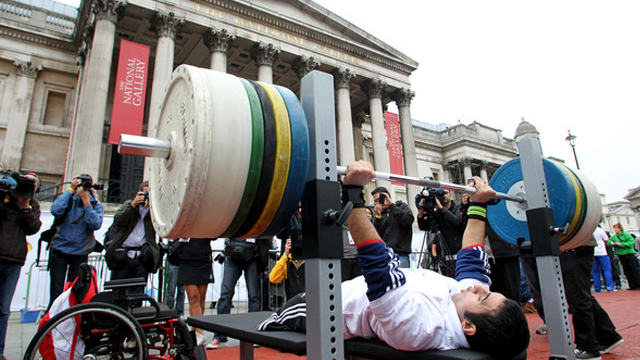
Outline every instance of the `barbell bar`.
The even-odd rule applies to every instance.
[[[122,134],[118,146],[118,152],[128,154],[139,155],[148,157],[169,158],[171,151],[171,141],[127,134]],[[376,171],[375,180],[392,181],[398,182],[409,185],[413,185],[432,188],[440,188],[455,191],[462,191],[474,194],[477,190],[473,187],[444,182],[428,179],[424,179],[390,173]],[[525,203],[525,198],[522,196],[498,192],[493,198],[521,203]],[[345,166],[336,166],[337,175],[346,175],[349,169]]]
[[[163,237],[270,237],[276,234],[294,213],[306,182],[311,145],[305,111],[294,93],[283,87],[238,78],[232,75],[181,64],[174,72],[165,93],[154,138],[122,134],[118,146],[118,152],[150,157],[150,198],[152,202],[151,216],[157,233]],[[545,181],[549,186],[550,207],[554,210],[555,223],[568,230],[559,239],[562,251],[579,246],[589,238],[599,219],[599,195],[596,188],[585,178],[560,164],[551,164],[551,169],[544,168]],[[527,207],[520,164],[515,159],[499,168],[488,183],[498,192],[494,198],[506,200],[488,208],[488,222],[502,230],[501,237],[512,245],[528,237]],[[376,171],[375,179],[425,187],[475,193],[474,187]],[[337,165],[336,174],[347,174],[347,167]],[[509,222],[501,223],[502,218],[508,218]]]

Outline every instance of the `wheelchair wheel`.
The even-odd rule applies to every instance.
[[[24,359],[28,360],[39,359],[85,359],[96,360],[103,359],[120,360],[133,359],[144,360],[148,359],[148,352],[145,333],[136,319],[130,314],[115,305],[104,303],[89,303],[74,306],[61,312],[52,318],[42,326],[28,345]]]

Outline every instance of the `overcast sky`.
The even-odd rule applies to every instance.
[[[468,124],[475,121],[503,131],[504,137],[513,138],[522,117],[534,125],[540,133],[544,155],[564,159],[567,166],[576,169],[571,147],[565,139],[569,129],[576,138],[576,151],[581,171],[606,195],[607,203],[622,200],[629,190],[640,186],[640,160],[637,155],[640,112],[640,0],[599,1],[589,0],[541,0],[533,1],[511,0],[314,0],[323,6],[419,62],[419,67],[411,76],[412,90],[416,92],[411,108],[412,118],[433,124]],[[77,4],[80,0],[61,0]]]
[[[534,125],[540,133],[544,155],[564,159],[567,166],[575,170],[575,163],[570,144],[565,139],[569,129],[576,138],[576,151],[581,171],[606,195],[607,202],[622,200],[630,189],[640,186],[640,160],[637,155],[640,112],[640,2],[621,0],[612,1],[570,0],[555,1],[485,0],[313,0],[419,62],[419,68],[411,76],[412,89],[416,94],[411,106],[412,118],[430,123],[469,124],[475,120],[485,125],[503,130],[503,136],[513,138],[522,117]]]

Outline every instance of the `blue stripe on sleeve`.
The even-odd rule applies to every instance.
[[[488,256],[483,246],[476,246],[462,249],[457,253],[456,274],[456,280],[471,279],[475,279],[488,284],[492,284],[488,274],[490,273],[489,269]]]
[[[405,284],[406,280],[404,273],[398,269],[400,261],[398,256],[381,241],[367,244],[358,248],[358,256],[361,266],[363,275],[368,286],[367,295],[369,301],[377,300],[390,290],[397,288]]]

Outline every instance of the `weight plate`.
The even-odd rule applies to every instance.
[[[280,206],[274,218],[266,229],[259,237],[270,237],[275,235],[285,227],[291,217],[296,211],[305,186],[309,160],[309,134],[306,116],[300,102],[294,93],[288,89],[280,86],[273,86],[280,94],[285,102],[289,117],[291,130],[291,159],[289,172],[286,189]]]
[[[273,106],[275,117],[277,145],[276,146],[276,159],[274,169],[273,179],[266,204],[260,216],[251,230],[246,233],[243,237],[253,238],[264,232],[275,216],[283,198],[286,187],[290,165],[291,149],[291,134],[290,123],[286,106],[282,97],[279,93],[272,85],[260,82],[258,82],[266,91]]]
[[[229,237],[242,238],[255,224],[263,210],[267,201],[273,180],[276,158],[276,151],[277,143],[275,117],[273,106],[269,97],[265,89],[255,81],[248,80],[258,95],[262,108],[264,124],[264,152],[262,166],[262,170],[256,198],[246,219],[238,231]]]
[[[216,237],[229,227],[240,204],[245,188],[245,181],[239,182],[228,181],[228,179],[246,179],[250,164],[251,142],[235,140],[251,137],[251,111],[246,91],[238,79],[228,74],[181,64],[173,73],[161,107],[157,131],[157,138],[170,140],[173,145],[168,159],[153,159],[150,176],[150,191],[151,211],[154,227],[161,237]]]
[[[568,231],[567,235],[560,235],[558,241],[561,246],[571,240],[581,226],[584,219],[585,212],[586,208],[584,205],[583,200],[585,196],[582,186],[579,181],[571,171],[565,166],[559,163],[554,163],[558,166],[568,175],[570,179],[576,195],[576,207],[575,212],[570,223],[569,231]]]
[[[559,226],[569,223],[575,213],[576,200],[574,190],[568,175],[552,162],[546,159],[542,159],[550,205],[553,210],[555,224]],[[510,243],[516,245],[519,238],[530,240],[528,226],[526,220],[521,213],[516,216],[512,205],[507,206],[508,201],[502,200],[498,204],[488,207],[487,219],[495,231],[501,238]],[[495,191],[506,193],[517,193],[521,188],[518,183],[523,181],[522,170],[519,157],[511,160],[500,167],[492,177],[489,183]]]
[[[228,237],[238,231],[246,219],[253,204],[257,193],[261,175],[264,152],[264,124],[262,106],[260,100],[256,91],[249,81],[240,78],[248,97],[251,109],[252,119],[252,132],[251,157],[249,171],[242,200],[233,221],[229,227],[220,237]]]
[[[600,222],[602,213],[600,194],[595,185],[580,171],[567,168],[571,172],[572,172],[582,186],[585,195],[582,207],[585,209],[584,219],[581,223],[577,232],[573,238],[566,243],[561,245],[560,248],[563,251],[575,248],[583,245],[592,237],[593,233]]]

